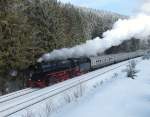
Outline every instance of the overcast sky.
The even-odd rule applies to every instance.
[[[105,10],[111,11],[126,15],[132,15],[135,11],[136,8],[138,4],[137,3],[138,0],[59,0],[65,3],[69,3],[68,2],[78,6],[82,6],[96,9]]]

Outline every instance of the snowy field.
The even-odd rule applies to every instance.
[[[71,104],[61,111],[52,116],[55,117],[104,117],[150,117],[150,60],[143,60],[137,64],[136,69],[139,70],[137,76],[134,80],[126,77],[123,72],[118,73],[118,78],[110,83],[108,85],[108,83],[104,85],[97,88],[87,96],[80,99],[77,103],[73,103]]]
[[[127,67],[128,63],[127,61],[123,62],[113,65],[94,71],[73,79],[68,80],[58,84],[51,86],[21,97],[0,104],[0,115],[2,116],[9,113],[22,107],[29,104],[32,105],[27,108],[10,115],[10,117],[100,117],[98,116],[107,117],[150,117],[150,109],[149,105],[150,99],[150,77],[149,79],[150,60],[141,60],[141,58],[136,59],[137,64],[136,68],[139,72],[138,71],[136,79],[126,78],[126,72],[124,72]],[[10,110],[2,113],[3,108],[8,108],[9,106]],[[72,88],[66,90],[61,93],[56,93],[67,88],[73,86]],[[29,100],[29,101],[23,104],[25,100]],[[79,85],[74,87],[74,86],[79,83]],[[41,95],[41,97],[35,97]],[[85,81],[87,82],[80,82]]]

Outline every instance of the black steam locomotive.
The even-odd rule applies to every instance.
[[[30,87],[45,87],[56,83],[59,82],[66,80],[70,78],[84,74],[90,71],[91,67],[90,63],[90,59],[88,58],[69,58],[71,59],[64,60],[54,61],[38,63],[33,66],[30,66],[30,79],[28,79],[27,84]]]

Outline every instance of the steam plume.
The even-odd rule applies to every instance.
[[[38,62],[51,60],[56,59],[64,59],[72,57],[91,56],[95,56],[99,53],[101,53],[105,51],[107,49],[113,46],[116,46],[120,44],[125,40],[128,40],[134,37],[134,38],[143,39],[148,39],[148,38],[150,35],[150,2],[147,0],[145,0],[143,4],[140,8],[140,12],[137,15],[133,16],[132,16],[128,19],[122,19],[124,20],[119,19],[113,26],[112,30],[109,30],[103,33],[103,38],[100,38],[98,37],[92,40],[88,40],[85,44],[74,46],[76,47],[69,48],[65,48],[58,50],[54,50],[50,53],[44,54],[40,59],[39,57]]]

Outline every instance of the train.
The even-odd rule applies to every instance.
[[[98,56],[89,57],[73,58],[69,58],[65,60],[56,60],[43,62],[34,64],[34,65],[29,66],[30,72],[29,78],[27,80],[27,87],[32,87],[43,88],[57,83],[66,80],[70,79],[74,77],[79,76],[81,75],[97,69],[113,64],[123,61],[138,57],[143,56],[145,53],[145,51],[140,50],[138,51],[125,53],[113,54]]]

